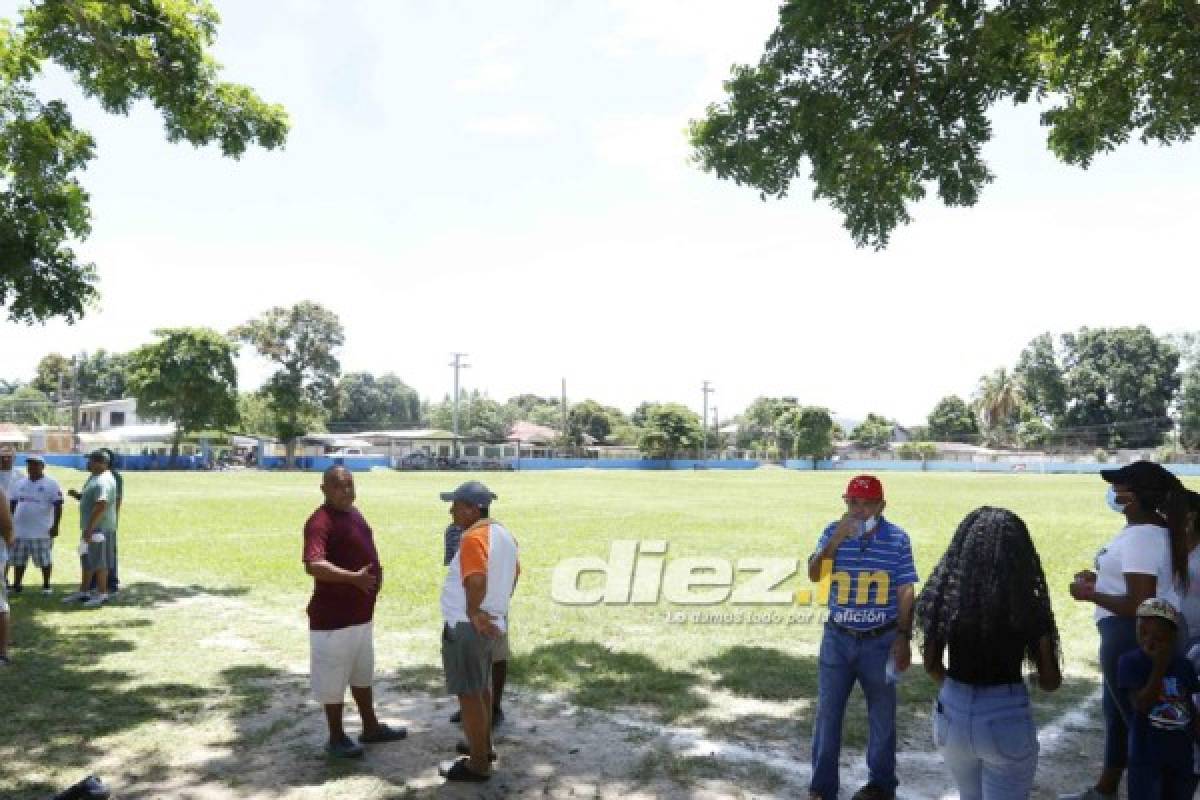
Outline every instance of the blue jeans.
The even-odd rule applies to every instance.
[[[875,638],[859,640],[827,623],[820,647],[818,677],[818,701],[812,741],[812,775],[810,790],[826,800],[835,800],[839,787],[839,762],[844,714],[847,701],[856,680],[861,685],[866,699],[869,731],[866,758],[870,782],[889,792],[894,792],[898,784],[896,777],[896,686],[886,680],[886,665],[896,635],[895,630]]]
[[[993,686],[974,686],[946,678],[938,695],[933,716],[933,740],[958,787],[960,800],[1015,800],[1028,798],[1032,790],[1038,757],[1039,747],[1027,689],[1022,683]]]
[[[1174,768],[1155,765],[1145,765],[1130,763],[1127,772],[1127,788],[1129,800],[1191,800],[1200,781],[1200,776],[1193,775],[1191,763]]]

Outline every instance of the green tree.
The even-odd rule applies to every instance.
[[[155,330],[158,341],[139,347],[129,355],[129,388],[137,398],[138,415],[149,418],[170,419],[176,426],[170,457],[177,457],[182,439],[188,433],[208,429],[229,429],[238,424],[237,372],[234,363],[237,346],[217,332],[206,328],[177,328]]]
[[[780,446],[778,421],[786,412],[800,408],[798,400],[792,397],[768,397],[760,396],[753,401],[738,418],[738,432],[736,443],[739,448],[748,449],[769,449]]]
[[[167,139],[200,146],[216,142],[224,155],[237,158],[252,144],[272,149],[283,145],[289,125],[283,108],[265,103],[250,88],[220,80],[221,67],[209,55],[220,19],[207,0],[140,0],[125,2],[96,2],[92,0],[40,0],[21,7],[17,23],[0,19],[0,304],[14,321],[35,322],[61,316],[70,323],[80,318],[97,297],[95,265],[79,261],[70,244],[86,238],[90,230],[89,198],[78,177],[95,155],[94,138],[76,127],[64,101],[45,98],[41,74],[48,62],[62,69],[109,113],[127,114],[136,102],[147,100],[164,117]]]
[[[459,433],[467,438],[492,442],[501,442],[505,440],[515,419],[512,406],[501,404],[477,390],[468,391],[462,390],[460,394],[459,413]],[[451,398],[447,396],[439,403],[431,406],[428,411],[428,417],[432,427],[444,430],[453,430],[453,406]]]
[[[54,402],[44,393],[30,385],[16,387],[13,391],[0,396],[0,421],[26,425],[41,425],[64,424],[68,423],[68,416],[65,412],[59,411]]]
[[[1145,325],[1137,327],[1084,329],[1062,336],[1064,375],[1068,399],[1064,422],[1076,444],[1103,447],[1145,447],[1159,444],[1165,431],[1170,430],[1169,410],[1182,381],[1178,373],[1180,358],[1179,350],[1169,340],[1157,338]]]
[[[1200,362],[1191,366],[1182,376],[1182,388],[1180,396],[1180,427],[1181,441],[1184,447],[1194,450],[1200,448]]]
[[[412,428],[419,424],[421,417],[420,399],[415,391],[394,374],[388,372],[378,378],[367,371],[342,374],[336,388],[336,412],[330,417],[329,426],[335,430],[344,431],[356,431]]]
[[[880,415],[873,413],[868,413],[867,418],[851,431],[850,438],[860,448],[871,450],[878,450],[886,447],[892,438],[895,426],[893,422]]]
[[[698,451],[702,444],[703,434],[699,415],[680,404],[668,403],[651,406],[647,411],[644,431],[638,446],[644,454],[652,458],[671,459],[685,453]]]
[[[34,378],[31,383],[32,387],[47,395],[65,397],[67,392],[71,391],[74,381],[74,368],[71,360],[59,353],[49,353],[40,360],[36,366]]]
[[[1055,425],[1060,424],[1065,414],[1067,401],[1067,390],[1062,365],[1050,333],[1046,332],[1034,338],[1021,353],[1014,373],[1021,386],[1021,394],[1032,410],[1043,421]]]
[[[1009,445],[1015,441],[1016,429],[1021,420],[1021,413],[1024,403],[1021,386],[1014,373],[1002,366],[981,377],[974,399],[975,409],[978,415],[986,439],[990,444]]]
[[[814,465],[817,460],[828,458],[834,452],[833,441],[835,425],[831,416],[827,409],[816,407],[797,407],[789,407],[781,413],[775,424],[779,442],[782,449],[793,457],[814,459]]]
[[[602,405],[590,398],[572,406],[568,411],[566,433],[568,442],[575,447],[583,444],[583,436],[588,434],[595,442],[605,443],[615,428],[628,422],[623,413],[618,409]]]
[[[963,442],[975,439],[979,434],[979,426],[975,413],[962,398],[956,395],[950,395],[941,399],[927,417],[928,429],[924,432],[927,438],[934,441],[952,441]]]
[[[305,419],[321,415],[334,403],[340,366],[335,352],[344,342],[344,330],[336,314],[314,302],[304,301],[290,308],[274,307],[257,319],[249,321],[231,331],[231,338],[250,344],[266,359],[278,365],[278,369],[268,378],[262,389],[274,419],[275,435],[286,444],[288,464],[293,465],[296,440],[306,432]]]
[[[782,4],[779,22],[757,66],[736,66],[725,86],[728,97],[691,126],[691,139],[699,165],[721,178],[758,189],[763,196],[785,196],[807,160],[814,198],[826,198],[841,215],[856,244],[883,248],[895,227],[911,220],[907,209],[933,186],[946,206],[972,206],[993,177],[981,154],[993,131],[988,111],[995,105],[1050,100],[1040,122],[1049,128],[1048,148],[1064,162],[1082,167],[1136,135],[1144,142],[1167,144],[1189,141],[1200,122],[1200,6],[1193,0],[1089,0],[985,2],[981,0],[791,0]]]

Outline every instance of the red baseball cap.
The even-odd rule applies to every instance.
[[[877,478],[871,475],[860,475],[852,478],[847,487],[844,497],[848,499],[859,499],[881,501],[884,497],[882,484]]]

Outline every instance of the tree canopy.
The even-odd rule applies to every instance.
[[[655,405],[647,409],[645,429],[638,446],[649,457],[671,459],[683,453],[697,451],[702,446],[703,432],[699,415],[681,404],[668,403]]]
[[[171,455],[177,457],[181,440],[186,433],[209,429],[228,429],[239,422],[236,366],[234,362],[236,346],[218,332],[204,328],[156,329],[157,341],[138,348],[129,355],[129,388],[137,398],[139,415],[148,418],[168,419],[177,425]]]
[[[978,421],[974,412],[962,398],[956,395],[951,395],[941,399],[927,417],[928,428],[925,434],[931,441],[966,441],[979,435]]]
[[[884,248],[896,226],[910,222],[909,206],[933,188],[946,206],[972,206],[993,176],[980,153],[993,134],[987,111],[1000,103],[1044,102],[1041,124],[1049,128],[1048,147],[1062,162],[1083,167],[1135,136],[1146,142],[1172,144],[1189,140],[1200,125],[1200,5],[1193,0],[1154,0],[1134,3],[1123,0],[1009,0],[1003,3],[975,0],[790,0],[781,7],[779,21],[757,66],[734,66],[724,102],[712,105],[690,129],[696,160],[707,171],[761,191],[762,196],[784,197],[808,161],[813,197],[831,201],[857,245]]]
[[[267,380],[261,391],[274,418],[275,434],[287,444],[290,461],[296,439],[307,431],[303,421],[334,405],[336,382],[341,368],[335,351],[344,343],[344,330],[336,314],[313,301],[303,301],[290,308],[274,307],[257,319],[249,321],[231,331],[230,337],[252,345],[262,356],[278,365],[278,369]]]
[[[201,146],[216,143],[224,155],[237,159],[251,144],[271,149],[284,145],[289,123],[283,107],[266,103],[248,87],[220,80],[221,67],[209,54],[220,19],[207,0],[141,0],[121,2],[92,2],[88,0],[41,0],[23,7],[16,22],[0,19],[0,303],[13,321],[34,322],[59,317],[73,323],[97,297],[95,266],[79,260],[70,243],[86,238],[90,231],[89,197],[78,176],[95,156],[95,141],[89,133],[76,127],[64,101],[40,96],[36,79],[48,61],[67,71],[81,89],[110,113],[126,115],[137,101],[147,100],[162,115],[168,140]]]
[[[337,384],[335,395],[336,412],[331,415],[329,425],[336,431],[392,430],[416,427],[421,418],[421,404],[417,393],[394,374],[386,373],[378,377],[368,372],[355,372],[342,375]]]

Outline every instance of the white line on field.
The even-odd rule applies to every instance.
[[[807,782],[812,774],[807,754],[794,747],[765,746],[756,748],[734,742],[706,737],[701,729],[659,724],[620,712],[586,709],[586,713],[598,716],[617,726],[654,735],[665,739],[673,751],[685,757],[718,757],[734,762],[758,764],[789,775],[793,780]],[[1100,688],[1078,705],[1062,713],[1038,730],[1041,764],[1051,763],[1046,759],[1067,744],[1066,732],[1088,722],[1101,698]],[[252,612],[260,618],[285,627],[302,627],[302,621],[294,616],[271,612],[234,597],[211,595],[212,600]],[[935,751],[897,752],[897,766],[906,766],[927,772],[941,771],[943,758]],[[847,752],[853,763],[842,768],[842,781],[852,785],[867,778],[867,770],[859,752]],[[908,783],[901,787],[901,795],[908,791],[921,792],[921,797],[932,797],[937,790],[907,775]],[[127,570],[128,574],[163,586],[188,589],[192,587],[135,570]],[[568,706],[576,713],[583,710],[556,692],[540,692],[536,696],[541,700]],[[957,791],[940,795],[940,800],[956,800]],[[293,668],[293,672],[306,674],[306,670]],[[951,780],[943,773],[945,783]]]

